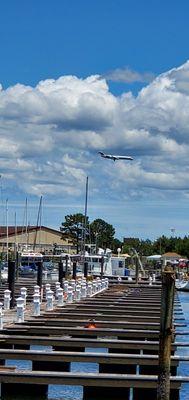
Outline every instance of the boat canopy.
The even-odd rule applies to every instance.
[[[152,256],[149,256],[148,255],[147,260],[160,260],[162,256],[160,255],[150,255]]]

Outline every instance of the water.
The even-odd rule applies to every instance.
[[[187,323],[187,327],[183,328],[179,328],[182,330],[188,330],[189,328],[189,292],[179,292],[179,298],[181,302],[184,315],[186,323]],[[189,376],[189,364],[186,362],[181,362],[179,365],[178,371],[178,375],[187,376]],[[189,384],[183,384],[180,393],[180,400],[188,400],[189,398]],[[181,355],[189,356],[189,347],[186,347],[182,348],[178,348],[176,354]],[[176,341],[189,342],[189,336],[186,336],[182,335],[184,336],[178,336]]]
[[[80,386],[69,386],[49,385],[48,400],[82,400],[83,396],[83,388]],[[71,372],[98,372],[98,364],[92,363],[71,363]],[[187,324],[187,328],[176,328],[183,330],[189,330],[189,292],[179,292],[179,297],[181,302],[184,315]],[[23,361],[9,360],[5,365],[16,365],[18,369],[31,369],[32,365],[30,361]],[[183,384],[180,393],[180,400],[189,400],[189,384]],[[178,375],[189,375],[189,366],[187,362],[182,362],[179,366],[178,371]],[[176,354],[181,355],[189,355],[189,348],[178,348]],[[32,349],[44,350],[49,351],[52,347],[32,346]],[[176,341],[184,341],[189,342],[189,336],[178,336]],[[89,349],[89,348],[85,351],[100,352],[106,352],[106,349]],[[24,399],[23,398],[19,400],[28,400],[27,397]],[[14,400],[12,397],[10,400]],[[37,399],[40,400],[40,398]]]
[[[83,388],[80,386],[75,386],[49,385],[48,394],[48,400],[83,400]],[[71,372],[92,372],[94,373],[99,371],[99,366],[95,363],[76,363],[72,362],[71,365]],[[32,370],[32,362],[28,361],[11,360],[7,360],[6,365],[12,366],[16,366],[20,370],[28,369],[26,370]],[[35,346],[31,346],[32,350],[50,351],[52,347]],[[86,348],[86,352],[107,352],[107,350],[103,348],[94,349],[90,348]],[[27,396],[24,398],[26,399],[20,398],[20,400],[27,400]],[[10,400],[14,400],[11,396]],[[40,400],[39,396],[37,400]],[[18,398],[15,400],[19,400]]]

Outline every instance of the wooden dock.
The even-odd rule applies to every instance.
[[[8,323],[0,334],[0,380],[3,399],[12,395],[16,399],[13,394],[17,393],[21,397],[27,391],[32,399],[48,398],[48,385],[52,384],[63,385],[83,385],[83,399],[88,400],[99,400],[103,399],[118,400],[130,400],[132,392],[132,400],[145,399],[156,400],[158,365],[159,338],[161,303],[161,285],[143,285],[131,287],[125,284],[121,285],[111,285],[109,289],[93,297],[59,307],[50,312],[43,311],[40,317],[33,317],[28,312],[24,323]],[[180,361],[189,361],[188,357],[175,356],[175,352],[178,347],[188,346],[188,343],[179,342],[177,338],[184,329],[185,325],[180,304],[176,295],[174,309],[175,313],[174,318],[175,333],[172,345],[171,368],[171,393],[170,400],[178,400],[180,387],[183,382],[189,382],[189,377],[177,377],[177,368]],[[71,369],[71,362],[84,363],[98,363],[100,372],[94,373],[73,373]],[[30,360],[32,366],[30,370],[19,371],[16,367],[12,369],[6,367],[6,360]],[[35,351],[31,346],[39,346]]]

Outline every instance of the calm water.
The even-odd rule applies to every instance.
[[[48,400],[82,400],[83,395],[83,391],[82,387],[78,386],[62,386],[50,385],[49,388]],[[72,363],[71,368],[72,372],[98,372],[98,364],[90,363]],[[182,329],[189,329],[189,293],[180,292],[179,295],[183,310],[185,319],[187,323],[187,328],[179,328]],[[31,369],[31,362],[25,361],[14,361],[9,360],[6,365],[16,365],[20,369]],[[182,386],[180,394],[180,400],[189,400],[189,383]],[[178,374],[181,375],[189,375],[189,363],[180,363]],[[181,348],[177,350],[177,354],[184,355],[189,355],[189,348]],[[178,336],[177,340],[189,342],[189,336]],[[87,349],[87,351],[103,352],[107,350],[103,349]],[[42,347],[32,346],[32,349],[42,349]],[[46,350],[50,350],[50,348],[45,347]],[[23,400],[27,400],[27,396],[25,399],[21,398]],[[14,400],[12,397],[10,400]],[[37,399],[40,400],[40,398]]]
[[[179,297],[181,302],[184,315],[187,324],[187,328],[179,328],[182,330],[189,330],[189,292],[179,292]],[[183,362],[179,365],[178,371],[178,375],[189,376],[189,363]],[[189,398],[189,384],[183,384],[182,387],[180,394],[180,399],[183,400],[188,400]],[[178,348],[177,353],[178,354],[182,355],[189,356],[189,346],[188,348],[184,347],[186,348]],[[180,341],[185,342],[183,341],[189,342],[189,336],[178,336],[176,341]]]

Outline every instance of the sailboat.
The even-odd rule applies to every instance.
[[[36,246],[39,223],[40,221],[40,228],[41,226],[41,218],[42,197],[41,195],[37,219],[37,224],[34,238],[33,249],[28,243],[28,218],[27,211],[28,203],[26,198],[25,215],[26,223],[25,225],[26,243],[23,247],[20,256],[20,260],[19,275],[24,276],[35,276],[37,273],[37,266],[38,262],[42,261],[43,257],[44,256],[40,253],[35,251]],[[24,227],[24,222],[23,225]],[[40,235],[40,230],[39,233]]]

